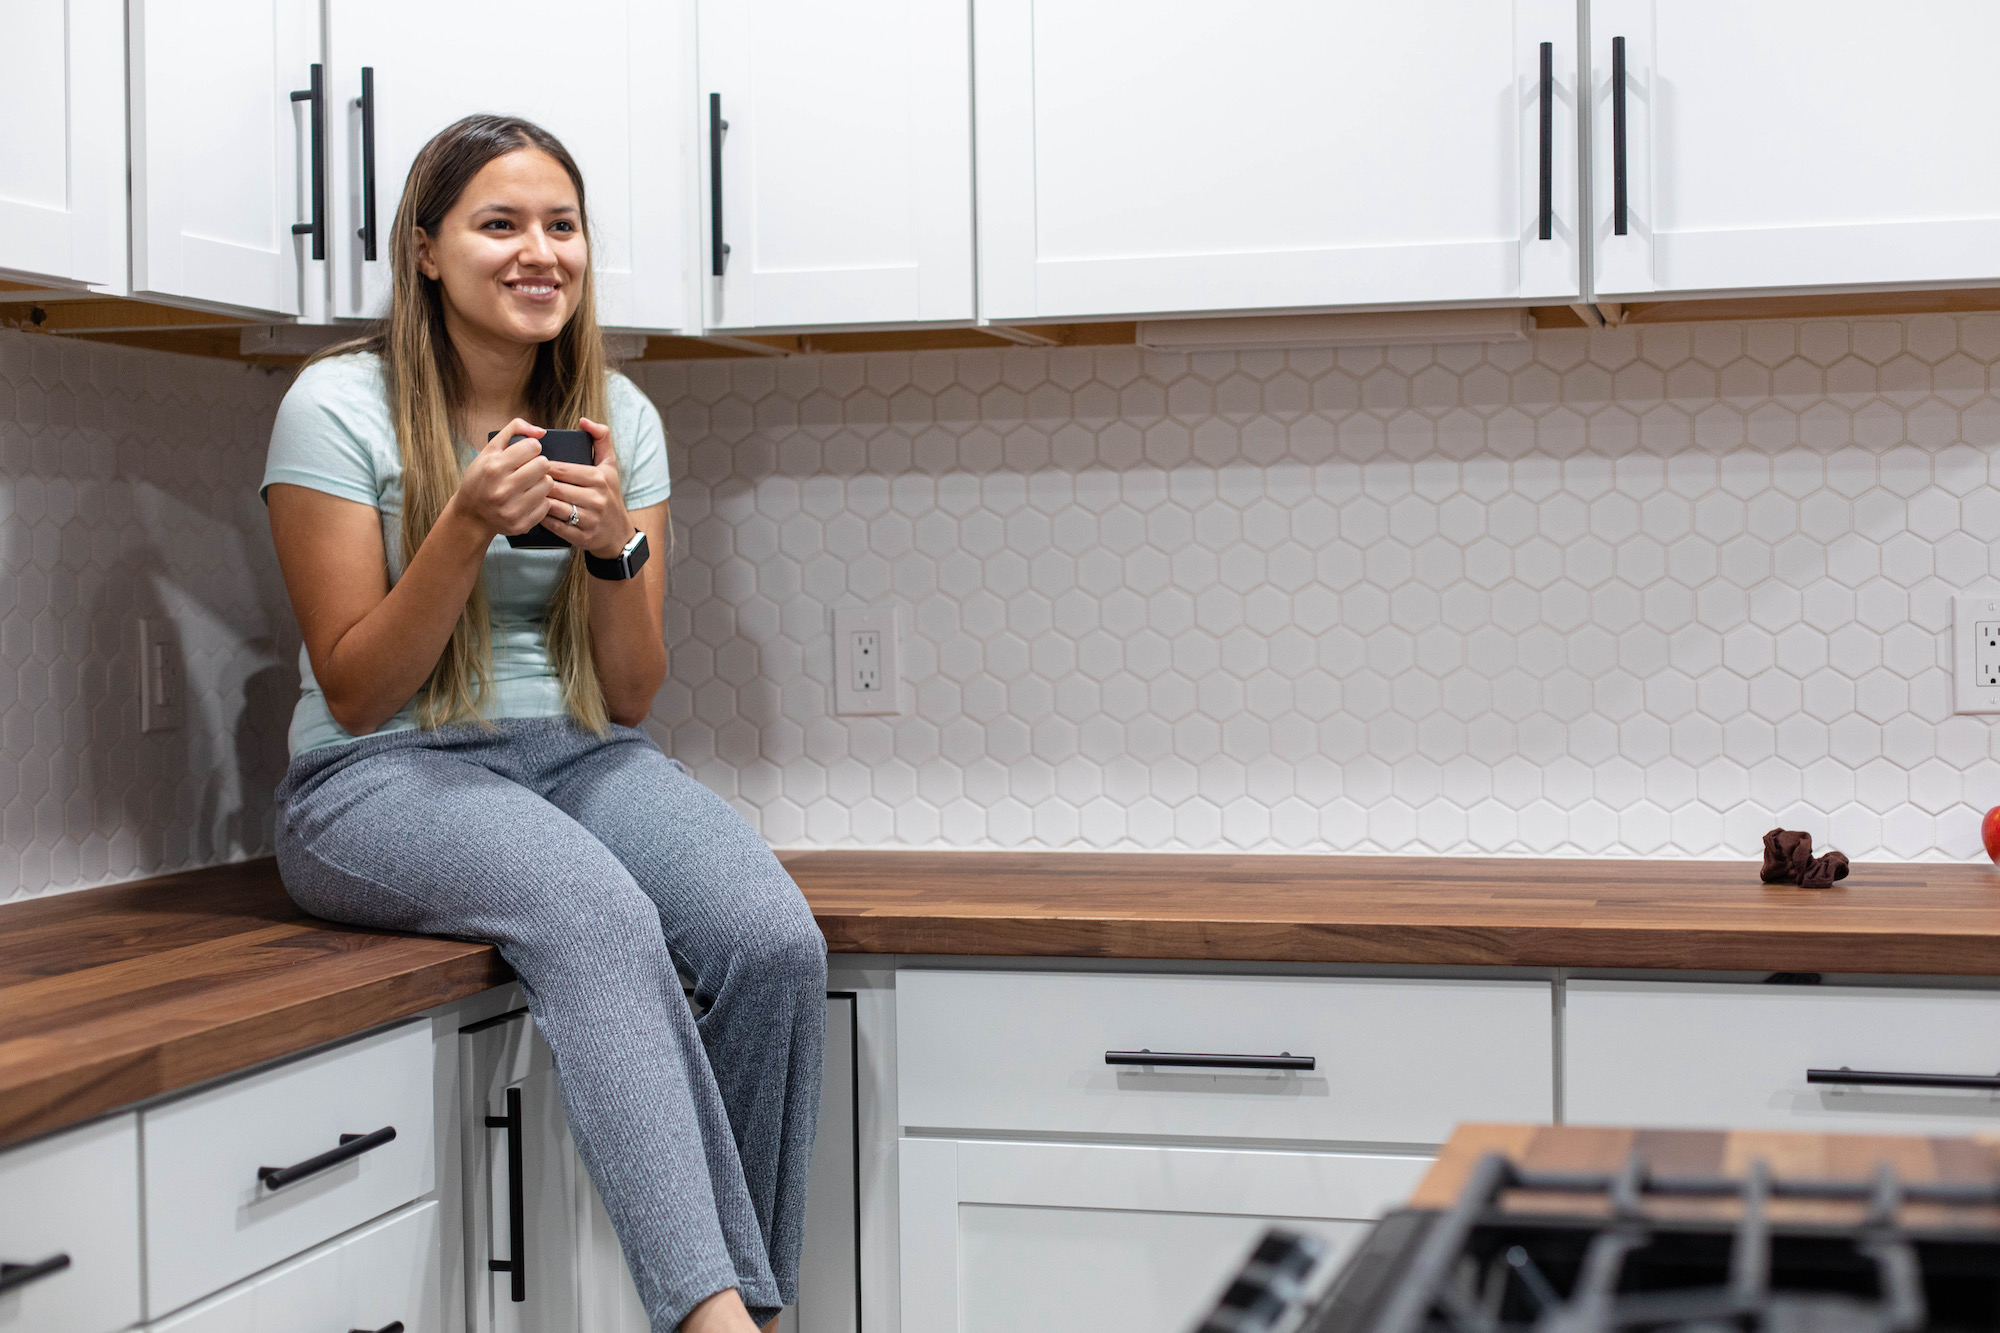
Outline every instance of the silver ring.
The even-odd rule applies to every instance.
[[[571,512],[566,521],[570,526],[580,526],[580,512],[576,504],[573,503]]]

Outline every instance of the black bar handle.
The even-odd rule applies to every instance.
[[[325,192],[324,171],[326,124],[326,105],[323,65],[315,63],[310,66],[310,87],[305,90],[295,90],[289,95],[293,102],[310,101],[311,180],[312,220],[308,223],[295,223],[291,229],[294,235],[312,235],[311,258],[319,261],[325,259]]]
[[[370,262],[377,260],[376,195],[376,159],[374,69],[365,65],[360,71],[361,91],[355,102],[361,117],[362,215],[362,224],[356,234],[363,244],[363,260]]]
[[[71,1266],[72,1260],[68,1254],[60,1253],[40,1262],[21,1264],[0,1262],[0,1293],[16,1290],[42,1278],[67,1269]]]
[[[1839,1069],[1808,1069],[1806,1079],[1809,1084],[1829,1084],[1833,1085],[1986,1089],[2000,1090],[2000,1076],[1935,1074],[1908,1072],[1858,1071],[1843,1067]]]
[[[488,1271],[511,1274],[511,1302],[518,1303],[526,1302],[525,1192],[522,1101],[519,1087],[511,1087],[506,1090],[506,1114],[502,1116],[485,1116],[486,1128],[506,1130],[509,1177],[508,1219],[511,1258],[488,1260]]]
[[[350,1330],[350,1333],[405,1333],[404,1321],[396,1320],[376,1330],[356,1329]]]
[[[1614,235],[1628,235],[1628,171],[1626,93],[1626,46],[1624,36],[1614,36],[1612,40],[1612,83],[1611,90],[1613,127],[1612,150],[1613,157]]]
[[[730,248],[724,241],[723,212],[723,180],[722,149],[724,136],[729,127],[727,121],[721,117],[721,93],[711,93],[709,101],[710,120],[709,129],[710,162],[711,270],[713,276],[720,277],[725,273]]]
[[[1538,237],[1545,241],[1553,238],[1553,44],[1543,41],[1540,46],[1539,135],[1539,193],[1538,206],[1539,218]]]
[[[293,1165],[282,1167],[260,1167],[257,1174],[259,1182],[268,1190],[276,1190],[360,1156],[395,1139],[398,1133],[392,1125],[370,1133],[361,1135],[343,1134],[339,1136],[339,1146]]]
[[[1287,1052],[1276,1055],[1257,1055],[1107,1050],[1105,1054],[1105,1064],[1111,1066],[1150,1066],[1180,1068],[1252,1069],[1295,1071],[1313,1071],[1316,1067],[1316,1058],[1311,1056],[1294,1056]]]

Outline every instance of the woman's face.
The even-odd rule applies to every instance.
[[[420,233],[419,264],[425,275],[440,282],[447,311],[478,332],[509,342],[534,345],[555,338],[576,309],[589,259],[576,192],[565,169],[549,154],[533,148],[512,151],[491,161],[475,175],[432,235]]]

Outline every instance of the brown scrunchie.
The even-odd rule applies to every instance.
[[[1805,888],[1825,888],[1848,876],[1851,862],[1844,854],[1834,851],[1815,858],[1812,849],[1812,838],[1809,833],[1775,829],[1766,833],[1763,840],[1764,856],[1760,877],[1765,884],[1796,884]]]

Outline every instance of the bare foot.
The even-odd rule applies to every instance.
[[[686,1317],[680,1327],[682,1333],[752,1333],[757,1328],[751,1321],[736,1289],[730,1287],[700,1302]]]

